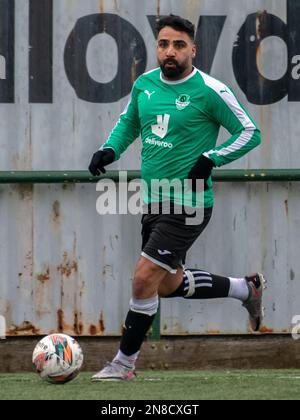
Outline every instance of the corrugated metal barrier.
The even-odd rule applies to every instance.
[[[33,335],[61,331],[75,335],[119,335],[128,307],[134,266],[140,251],[140,217],[132,215],[100,216],[96,213],[97,190],[86,170],[91,156],[111,131],[126,103],[134,80],[142,73],[156,67],[154,23],[157,15],[175,13],[190,19],[197,27],[198,56],[194,64],[230,85],[261,127],[263,141],[261,146],[241,160],[215,173],[215,184],[215,208],[211,224],[193,247],[188,257],[187,265],[238,277],[261,269],[270,283],[265,295],[266,317],[262,332],[289,333],[294,315],[300,314],[300,260],[298,256],[300,229],[299,183],[293,181],[299,180],[300,132],[299,118],[300,82],[299,29],[300,5],[298,0],[188,0],[135,1],[129,0],[0,0],[0,233],[0,314],[6,317],[8,335]],[[176,299],[161,302],[161,333],[168,335],[207,334],[248,334],[247,314],[236,301],[193,302]],[[128,170],[129,179],[139,177],[141,143],[136,141],[108,175],[116,179],[120,170]],[[227,134],[220,132],[220,142]]]

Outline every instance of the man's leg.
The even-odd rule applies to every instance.
[[[249,313],[250,324],[253,331],[258,331],[261,325],[264,315],[264,311],[262,303],[262,297],[266,282],[262,274],[258,273],[242,278],[237,278],[218,276],[202,270],[196,269],[178,270],[177,275],[168,274],[161,283],[159,290],[159,296],[167,298],[180,297],[187,299],[199,299],[234,298],[240,300]]]
[[[129,310],[126,318],[122,337],[119,350],[112,363],[110,363],[102,370],[93,376],[92,380],[96,381],[109,380],[127,380],[131,379],[135,376],[134,371],[135,363],[146,334],[150,327],[153,321],[158,308],[158,293],[159,285],[168,274],[168,271],[144,257],[140,257],[136,267],[133,283],[133,291]]]
[[[161,282],[167,276],[168,272],[164,269],[144,257],[140,257],[136,267],[133,283],[132,297],[130,301],[130,308],[125,321],[124,330],[120,345],[120,350],[117,355],[115,360],[119,360],[124,364],[134,367],[140,348],[149,329],[153,321],[158,308],[158,289]]]
[[[179,269],[176,275],[168,273],[161,284],[159,290],[159,296],[168,298],[175,297],[183,297],[189,299],[208,299],[232,297],[245,302],[249,296],[249,289],[245,278],[237,279],[216,275],[200,269]]]

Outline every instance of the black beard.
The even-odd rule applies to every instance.
[[[186,66],[182,65],[180,65],[174,60],[166,60],[160,65],[161,71],[162,69],[163,75],[167,78],[172,79],[176,79],[182,75],[186,69]],[[173,68],[167,68],[164,66],[168,63],[171,63],[175,65],[175,67]]]

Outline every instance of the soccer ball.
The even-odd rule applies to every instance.
[[[82,350],[77,341],[65,334],[56,333],[56,334],[48,335],[38,342],[33,352],[32,360],[34,368],[42,379],[53,384],[63,384],[72,380],[78,375],[83,362],[83,355]]]

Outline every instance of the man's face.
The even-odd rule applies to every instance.
[[[159,32],[157,42],[157,57],[159,65],[160,66],[164,76],[169,79],[178,80],[187,76],[192,70],[192,61],[196,53],[196,49],[195,45],[187,33],[174,30],[173,28],[166,26]]]

